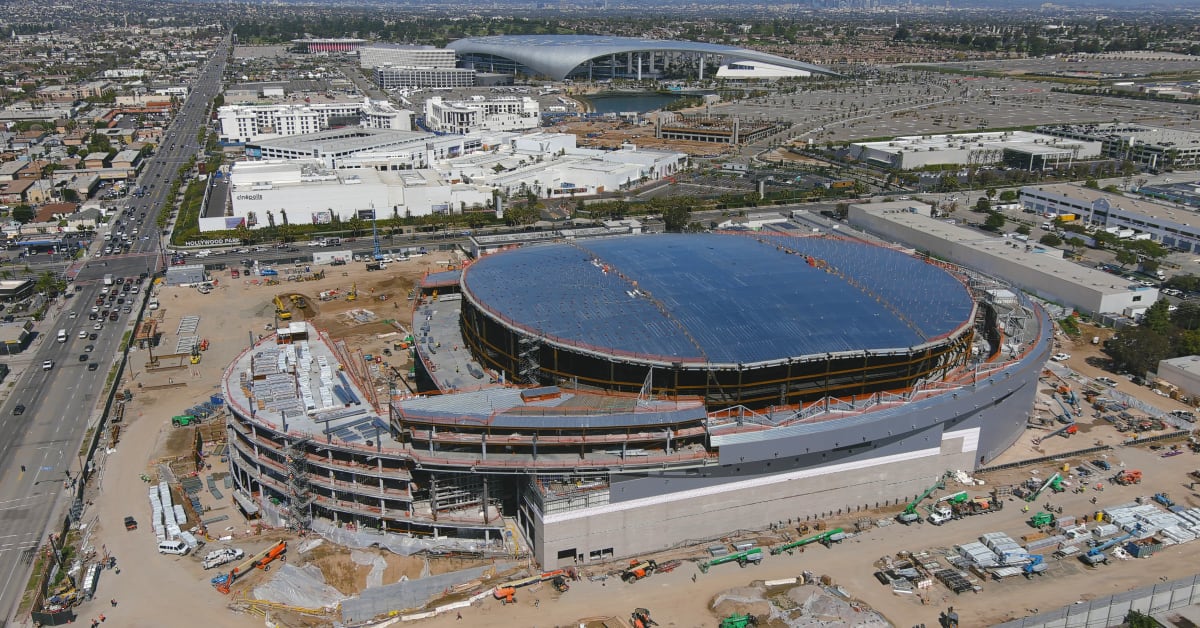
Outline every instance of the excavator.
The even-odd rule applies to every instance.
[[[276,316],[281,320],[289,320],[292,318],[292,314],[283,301],[277,294],[274,299],[274,302],[276,310]]]
[[[643,608],[636,608],[631,615],[631,622],[634,628],[647,628],[651,626],[658,626],[657,622],[650,618],[650,610]]]
[[[212,579],[218,591],[224,594],[229,594],[232,584],[251,570],[256,568],[266,571],[270,570],[270,563],[276,560],[286,561],[287,541],[279,541],[277,544],[253,556],[248,560],[236,566],[228,574]]]
[[[345,300],[349,302],[356,301],[357,297],[357,283],[353,283],[350,291],[346,295]]]

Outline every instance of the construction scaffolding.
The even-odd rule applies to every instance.
[[[306,438],[285,438],[283,450],[287,466],[287,484],[289,503],[287,518],[288,529],[297,533],[311,531],[311,506],[316,499],[312,492],[309,480],[308,462],[305,453],[310,439]]]

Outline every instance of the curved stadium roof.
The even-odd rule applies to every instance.
[[[970,324],[975,305],[965,285],[943,269],[890,249],[845,240],[763,235],[671,234],[636,236],[527,247],[484,257],[463,271],[463,290],[493,315],[550,340],[612,354],[715,364],[752,364],[809,355],[874,350],[901,350],[939,340]]]
[[[555,80],[562,80],[574,69],[588,60],[615,54],[644,51],[702,53],[724,56],[727,61],[751,60],[819,74],[838,75],[833,71],[819,66],[765,53],[729,46],[699,42],[607,36],[567,35],[519,35],[515,36],[495,36],[461,39],[446,45],[458,54],[486,54],[509,59]]]

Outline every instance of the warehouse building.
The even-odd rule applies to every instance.
[[[1194,355],[1188,355],[1159,361],[1157,372],[1157,378],[1181,391],[1184,395],[1194,398],[1200,397],[1200,356]]]
[[[1167,247],[1186,252],[1200,252],[1200,221],[1194,211],[1152,200],[1131,197],[1074,184],[1051,184],[1039,186],[1026,186],[1021,189],[1019,200],[1026,209],[1047,216],[1073,214],[1089,226],[1135,238],[1151,238]]]
[[[1090,314],[1116,314],[1133,317],[1158,300],[1158,290],[1128,281],[1097,269],[1085,267],[1065,259],[1061,250],[1023,241],[984,234],[932,216],[932,207],[918,202],[900,201],[850,205],[848,219],[852,225],[886,239],[896,241],[941,258],[976,269],[983,273],[1000,278],[1033,295]]]
[[[1043,134],[1019,131],[912,136],[903,136],[884,141],[851,143],[850,156],[860,161],[887,168],[910,170],[929,166],[958,165],[966,166],[1007,164],[1012,167],[1033,171],[1053,167],[1068,166],[1075,161],[1093,159],[1101,156],[1101,142],[1074,138],[1065,139]]]

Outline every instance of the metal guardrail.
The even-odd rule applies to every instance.
[[[1025,466],[1058,460],[1069,457],[1089,455],[1098,452],[1111,450],[1112,446],[1106,445],[1064,452],[1057,454],[1034,458],[982,468],[975,471],[976,474],[1017,468]]]

